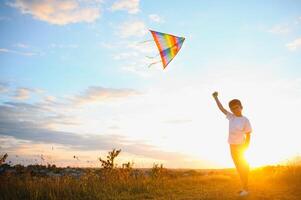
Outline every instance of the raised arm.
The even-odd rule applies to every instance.
[[[218,98],[218,92],[214,92],[212,95],[214,98],[216,102],[218,107],[221,111],[222,112],[226,115],[227,115],[228,111],[224,108]]]

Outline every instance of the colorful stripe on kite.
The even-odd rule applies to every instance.
[[[181,48],[183,43],[185,39],[184,37],[180,37],[169,34],[158,32],[150,30],[160,53],[161,58],[164,70],[166,67],[177,54]]]

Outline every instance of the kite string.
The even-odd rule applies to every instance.
[[[149,64],[148,67],[149,68],[154,65],[161,62],[161,60],[159,60],[155,62]]]
[[[147,40],[136,43],[138,44],[142,44],[150,42],[153,42],[153,39],[149,39],[151,40]],[[158,54],[157,54],[154,56],[145,56],[146,58],[151,59],[157,58],[160,54],[159,52]]]

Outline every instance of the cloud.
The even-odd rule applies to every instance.
[[[135,42],[130,42],[126,44],[126,48],[130,50],[131,51],[136,51],[138,53],[146,55],[147,54],[153,55],[157,53],[158,53],[158,51],[154,41],[152,40],[148,41],[150,42],[143,43],[139,42],[133,43]]]
[[[275,25],[275,26],[268,30],[268,32],[275,34],[286,34],[291,32],[291,29],[286,25]]]
[[[13,46],[20,48],[26,48],[24,49],[29,48],[29,45],[21,43],[18,43]]]
[[[14,123],[18,124],[19,123],[30,124],[34,127],[38,127],[43,129],[47,129],[58,126],[63,126],[78,125],[80,122],[77,121],[76,116],[68,116],[65,109],[58,103],[53,103],[49,104],[45,103],[37,103],[31,104],[23,102],[5,102],[0,108],[2,109],[3,113],[0,112],[0,120],[4,123],[8,122],[9,123]]]
[[[19,100],[24,100],[29,99],[31,94],[34,93],[43,93],[43,91],[39,89],[27,88],[23,88],[25,87],[16,89],[15,94],[13,96],[14,99]]]
[[[11,121],[17,120],[17,121],[21,120],[22,121],[32,121],[37,123],[41,121],[43,117],[47,117],[46,113],[50,114],[51,110],[44,106],[39,104],[32,104],[21,102],[5,102],[4,105],[0,106],[1,108],[2,119],[1,120],[5,121],[5,119]],[[52,112],[50,116],[51,116],[55,115]]]
[[[5,82],[1,82],[0,80],[0,93],[4,93],[8,91],[9,90],[8,85],[9,84]]]
[[[149,68],[147,68],[151,63],[159,61],[160,59],[159,55],[158,50],[154,41],[150,40],[145,42],[141,42],[141,38],[140,41],[134,41],[130,42],[128,41],[124,41],[118,44],[113,44],[109,46],[112,48],[107,48],[112,51],[113,51],[113,59],[118,60],[122,63],[122,65],[121,70],[129,72],[135,74],[141,77],[148,77],[152,76],[151,72],[149,70],[145,70]],[[156,64],[161,67],[161,63]]]
[[[118,27],[118,31],[116,34],[123,38],[134,37],[141,37],[147,34],[148,31],[146,26],[144,22],[142,21],[137,21],[139,20],[135,21],[126,22],[122,24]]]
[[[82,150],[86,150],[109,149],[116,145],[118,147],[117,143],[122,141],[122,139],[117,137],[111,136],[100,136],[96,135],[90,136],[84,136],[74,133],[70,132],[58,131],[44,128],[33,122],[25,121],[26,122],[18,121],[16,118],[15,121],[11,120],[4,119],[2,118],[3,114],[1,112],[0,131],[0,135],[11,136],[17,139],[28,140],[34,142],[51,143],[58,144],[67,145],[75,149]]]
[[[54,96],[49,95],[45,97],[44,96],[44,101],[47,102],[51,103],[55,102],[57,98]]]
[[[119,0],[115,2],[114,3],[111,8],[112,11],[124,10],[128,12],[130,14],[135,14],[139,12],[139,0]]]
[[[7,4],[20,10],[24,14],[30,14],[36,19],[47,22],[51,24],[60,25],[64,25],[72,23],[85,22],[89,23],[94,21],[99,18],[100,14],[99,1],[87,1],[65,0],[32,0],[34,1],[26,0],[16,0],[13,2]]]
[[[173,167],[184,166],[202,166],[201,160],[197,160],[186,152],[171,148],[165,148],[161,144],[156,142],[147,135],[157,132],[168,132],[167,130],[148,126],[151,120],[154,125],[157,118],[153,118],[153,103],[151,99],[139,98],[132,98],[127,101],[118,102],[118,106],[113,109],[111,105],[107,106],[104,103],[102,106],[92,105],[85,108],[74,106],[75,102],[65,98],[57,98],[50,96],[44,91],[42,101],[33,103],[14,101],[0,103],[0,139],[8,136],[20,140],[26,141],[33,145],[41,144],[43,146],[59,145],[65,147],[69,153],[76,151],[81,154],[86,152],[95,151],[106,151],[115,148],[121,148],[123,152],[131,154],[134,159],[141,159],[144,164],[148,159],[148,163],[157,162],[162,162]],[[98,87],[90,87],[78,95],[73,96],[71,99],[78,100],[84,100],[84,103],[88,103],[114,99],[122,99],[132,95],[136,95],[137,91],[128,89],[117,89]],[[174,119],[174,115],[171,118],[165,117],[158,119],[160,125],[168,119]],[[24,155],[36,154],[34,150],[28,150]],[[23,151],[16,146],[16,150],[12,147],[9,149],[13,152]],[[64,154],[58,162],[62,162],[62,159],[69,159]],[[144,114],[153,119],[145,121]],[[176,120],[187,119],[190,117],[184,116]],[[67,101],[62,106],[58,101]],[[188,165],[193,161],[199,164]],[[134,129],[130,126],[135,121]],[[158,99],[162,104],[162,98]],[[136,137],[137,133],[141,137]],[[168,121],[172,123],[176,121]],[[173,126],[168,125],[169,128]]]
[[[140,93],[134,90],[130,89],[117,89],[100,87],[94,86],[95,87],[90,87],[85,91],[81,94],[77,96],[71,98],[71,101],[75,104],[79,104],[79,105],[91,103],[100,102],[108,100],[117,99],[123,98],[135,95],[139,95]]]
[[[105,48],[112,52],[113,59],[120,61],[122,70],[130,73],[135,74],[143,78],[152,76],[151,72],[147,68],[151,63],[160,60],[158,50],[154,41],[152,40],[147,40],[146,42],[142,42],[143,39],[138,39],[135,41],[131,41],[125,39],[112,43],[101,43],[101,47]],[[161,67],[160,63],[157,65]]]
[[[30,98],[30,96],[31,90],[27,88],[21,88],[17,89],[15,93],[14,98],[18,100],[25,100]]]
[[[161,58],[155,56],[159,54],[158,53],[157,48],[155,42],[152,40],[148,40],[143,43],[143,37],[149,32],[144,22],[139,20],[134,21],[127,21],[122,24],[116,29],[115,34],[120,37],[120,41],[110,44],[106,43],[100,45],[103,47],[108,49],[113,52],[113,59],[121,61],[122,64],[121,69],[124,71],[136,74],[142,77],[149,77],[150,75],[149,71],[146,73],[147,66],[155,61],[149,57],[156,57],[157,60]]]
[[[151,14],[148,16],[151,21],[154,22],[159,23],[163,23],[164,21],[159,15],[155,14]]]
[[[44,127],[39,121],[43,119],[45,116],[41,114],[44,109],[38,105],[32,105],[24,103],[18,103],[8,102],[3,105],[0,105],[0,141],[7,137],[12,137],[18,140],[30,141],[34,144],[38,143],[51,144],[55,144],[67,146],[74,150],[85,151],[91,151],[110,150],[113,148],[120,148],[125,152],[136,155],[173,162],[185,161],[189,157],[184,154],[175,152],[163,151],[152,145],[146,144],[145,142],[137,140],[131,140],[124,136],[115,134],[97,134],[81,135],[75,132],[59,131]],[[39,119],[33,120],[34,116],[39,117]],[[48,118],[46,119],[53,120]]]
[[[127,59],[129,58],[138,56],[138,53],[136,52],[122,52],[124,53],[120,53],[113,56],[113,59],[118,60],[122,60]]]
[[[287,44],[286,46],[290,51],[294,51],[300,48],[301,46],[301,38],[299,38],[297,39],[292,42]]]
[[[21,55],[26,56],[31,56],[38,55],[36,53],[32,52],[22,52],[9,49],[5,48],[0,48],[0,52],[5,53],[12,53]]]

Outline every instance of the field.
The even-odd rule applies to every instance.
[[[0,199],[39,199],[43,200],[76,199],[160,199],[185,199],[194,200],[225,199],[229,200],[236,199],[285,200],[301,200],[301,166],[270,166],[252,169],[250,176],[250,195],[246,197],[238,197],[237,192],[239,189],[239,179],[234,169],[214,170],[173,170],[155,166],[151,169],[137,169],[127,168],[105,169],[72,169],[75,170],[81,170],[82,175],[78,176],[65,175],[61,176],[53,176],[65,169],[51,169],[56,171],[50,176],[42,176],[34,173],[26,168],[18,169],[20,174],[4,173],[1,174],[0,194]]]

